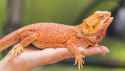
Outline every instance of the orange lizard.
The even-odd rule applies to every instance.
[[[74,26],[61,24],[55,23],[37,23],[25,26],[9,34],[1,39],[0,40],[0,51],[1,51],[11,46],[13,46],[12,51],[11,49],[10,54],[15,55],[15,56],[19,54],[23,51],[23,48],[27,47],[31,44],[38,48],[42,49],[47,48],[67,48],[71,53],[74,56],[75,60],[75,64],[79,64],[78,65],[79,70],[84,63],[83,59],[85,56],[81,54],[79,49],[77,48],[79,47],[88,48],[86,47],[100,46],[99,43],[105,35],[107,29],[111,22],[112,22],[113,18],[112,16],[111,18],[111,13],[107,11],[97,11],[85,19],[84,18],[83,22],[79,25]]]

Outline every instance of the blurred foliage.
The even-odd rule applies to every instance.
[[[82,17],[78,18],[79,20],[77,22],[81,20],[85,17],[91,14],[96,11],[101,10],[106,11],[104,10],[108,11],[112,11],[115,7],[117,7],[119,0],[87,0],[91,3],[89,4],[87,5],[85,9],[83,9],[83,13],[82,11],[80,15]],[[92,1],[93,2],[91,2],[91,1]]]
[[[56,22],[68,24],[78,24],[78,22],[80,22],[83,17],[88,16],[88,14],[92,13],[93,11],[100,10],[108,10],[110,11],[117,6],[117,4],[118,0],[25,0],[24,6],[23,19],[23,23],[26,24],[36,22],[42,21],[47,22]]]
[[[105,45],[108,46],[109,50],[110,48],[110,53],[106,55],[108,58],[115,59],[121,61],[125,61],[125,47],[124,49],[125,44],[123,40],[122,41],[117,39],[113,39],[109,38],[110,39],[105,39],[104,42]]]
[[[24,23],[39,22],[39,21],[52,22],[58,22],[68,24],[66,23],[70,24],[74,22],[77,18],[79,14],[85,6],[87,4],[85,3],[89,1],[86,0],[27,0],[25,1],[25,5],[24,14],[25,14],[23,19],[24,21]]]
[[[0,0],[0,35],[2,35],[2,31],[4,30],[3,27],[5,22],[6,16],[6,0]]]

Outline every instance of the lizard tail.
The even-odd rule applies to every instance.
[[[19,38],[18,37],[17,32],[13,32],[0,39],[0,52],[4,51],[3,50],[8,48],[18,42]]]

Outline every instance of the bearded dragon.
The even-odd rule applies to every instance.
[[[11,33],[10,33],[4,37],[0,39],[0,51],[4,51],[2,50],[9,48],[7,47],[13,46],[11,51],[10,52],[11,55],[15,55],[16,56],[22,52],[25,47],[27,47],[32,44],[33,45],[38,48],[42,49],[49,48],[67,48],[72,55],[74,56],[75,60],[75,64],[78,64],[78,68],[80,69],[82,65],[83,63],[84,65],[84,61],[83,59],[85,56],[81,54],[79,49],[77,48],[79,47],[86,48],[96,46],[102,46],[98,44],[100,43],[100,42],[105,35],[107,30],[113,19],[113,17],[111,17],[111,13],[107,11],[96,11],[91,15],[89,16],[81,22],[81,24],[73,26],[69,25],[67,25],[56,23],[50,23],[42,22],[29,25],[23,27]]]

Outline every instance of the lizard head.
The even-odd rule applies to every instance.
[[[80,26],[82,29],[83,34],[88,35],[96,34],[97,33],[101,30],[103,30],[103,31],[107,29],[111,22],[113,18],[111,17],[111,13],[107,11],[97,11],[95,12],[91,15],[85,19],[83,21],[81,25],[80,23]]]
[[[91,15],[85,19],[83,21],[80,25],[82,34],[88,38],[93,42],[95,43],[99,43],[103,38],[105,35],[106,31],[111,23],[113,19],[113,17],[111,17],[111,13],[107,11],[97,11],[95,12]]]

